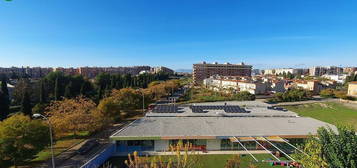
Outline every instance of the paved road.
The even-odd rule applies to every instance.
[[[76,150],[80,148],[84,143],[84,142],[74,146],[70,149],[65,152],[62,153],[55,158],[56,167],[59,168],[78,168],[92,158],[97,154],[104,150],[109,144],[110,143],[109,138],[109,136],[113,134],[116,131],[120,129],[131,122],[133,121],[131,119],[120,124],[115,125],[105,130],[98,133],[91,137],[91,138],[95,138],[99,140],[99,145],[94,148],[86,154],[84,155],[80,155],[76,153]],[[48,160],[47,162],[39,166],[42,168],[52,167],[51,160]]]

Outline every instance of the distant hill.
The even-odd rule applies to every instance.
[[[188,73],[192,73],[192,69],[176,69],[175,72],[181,72]]]

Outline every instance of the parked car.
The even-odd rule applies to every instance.
[[[90,150],[99,145],[99,142],[95,139],[90,139],[86,141],[77,151],[78,154],[82,155],[88,153]]]

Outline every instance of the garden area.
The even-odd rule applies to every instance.
[[[291,111],[295,112],[301,116],[310,117],[329,123],[335,125],[350,125],[357,129],[357,109],[350,107],[347,106],[341,103],[335,102],[327,102],[323,103],[316,103],[299,105],[289,106],[285,106],[283,107]]]
[[[201,165],[199,165],[203,168],[224,168],[228,160],[233,158],[234,156],[235,155],[226,154],[222,154],[220,155],[199,155],[200,159],[199,158]],[[251,163],[258,168],[270,168],[273,167],[268,164],[270,163],[265,162],[260,162],[256,163],[253,158],[249,155],[240,155],[240,167],[244,168],[248,168],[250,164]],[[126,166],[125,165],[124,161],[128,159],[128,157],[114,157],[109,160],[109,161],[113,166],[122,167]],[[253,155],[260,161],[265,160],[272,159],[272,156],[267,154],[255,154],[257,155]],[[277,168],[282,168],[282,166],[273,166]],[[282,158],[280,159],[284,160],[286,159]]]
[[[231,93],[219,92],[215,91],[202,87],[198,88],[193,88],[189,89],[186,93],[180,100],[181,103],[193,103],[206,102],[225,101],[250,101],[255,100],[255,95],[251,94],[247,91],[243,91],[238,93]]]

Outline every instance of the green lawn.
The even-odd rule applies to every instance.
[[[331,124],[336,125],[350,125],[357,129],[357,109],[354,109],[346,106],[340,103],[330,102],[326,102],[328,103],[317,103],[300,105],[292,106],[285,106],[283,107],[287,109],[297,113],[301,116],[311,117]]]
[[[57,155],[68,149],[70,147],[83,141],[89,136],[89,132],[84,131],[86,132],[82,132],[78,133],[75,137],[73,134],[70,134],[64,137],[57,139],[54,146],[54,154]],[[37,154],[35,159],[32,160],[32,162],[39,162],[48,160],[51,156],[51,152],[49,147],[48,147]]]
[[[224,168],[226,161],[234,156],[232,155],[200,155],[201,159],[202,167],[205,168]],[[257,163],[254,161],[250,155],[241,155],[241,167],[243,168],[247,168],[250,163],[252,163],[258,167],[259,168],[271,168],[272,166],[265,162],[261,162]],[[123,162],[128,158],[124,157],[115,157],[110,159],[110,162],[115,166],[124,167],[124,163]],[[273,157],[271,155],[263,154],[256,154],[258,155],[253,155],[260,161],[270,159]],[[282,168],[282,166],[274,166],[274,168]],[[279,158],[282,160],[287,160],[284,158]]]

